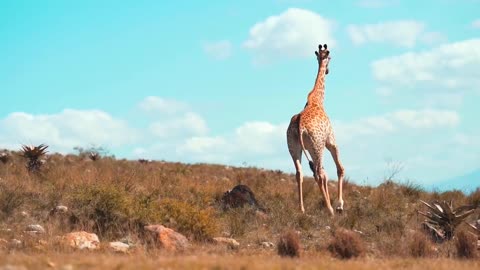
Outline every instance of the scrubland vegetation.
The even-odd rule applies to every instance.
[[[0,164],[0,267],[7,265],[32,269],[52,268],[59,269],[90,269],[95,266],[101,269],[156,269],[160,268],[209,269],[291,269],[295,268],[362,269],[395,269],[399,268],[428,269],[480,268],[475,233],[467,224],[460,224],[452,240],[435,244],[420,226],[425,218],[416,212],[426,208],[419,200],[453,200],[455,205],[480,204],[480,188],[469,195],[459,191],[427,192],[414,183],[387,181],[377,187],[362,186],[346,181],[344,185],[345,212],[332,218],[326,210],[321,194],[312,178],[307,178],[304,183],[304,199],[306,214],[298,212],[295,176],[281,172],[248,167],[230,167],[208,164],[188,164],[161,162],[117,160],[109,156],[91,158],[87,155],[47,155],[41,166],[33,171],[27,170],[25,157],[16,152],[6,152],[9,158]],[[152,246],[145,240],[143,227],[148,224],[161,224],[186,236],[191,241],[191,247],[181,252],[169,252]],[[93,251],[75,251],[58,245],[58,237],[72,231],[96,232],[101,242],[101,249]],[[227,209],[222,204],[222,195],[238,184],[244,184],[251,188],[265,213],[249,206]],[[109,250],[104,244],[126,238],[132,247],[127,254],[116,254]],[[213,237],[235,238],[241,245],[235,248],[214,243]],[[45,232],[33,235],[25,232],[26,225],[39,224],[45,228]],[[61,215],[52,215],[52,209],[59,205],[66,205],[69,211]],[[336,181],[329,181],[331,198],[336,198]],[[480,218],[478,209],[465,221],[472,222]],[[14,239],[19,240],[22,244],[11,244]]]

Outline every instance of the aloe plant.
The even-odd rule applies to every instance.
[[[0,153],[0,162],[3,162],[1,163],[6,164],[10,159],[10,157],[8,153],[4,152]]]
[[[47,146],[49,145],[41,144],[37,146],[32,146],[22,145],[22,150],[21,148],[22,156],[26,158],[27,160],[26,169],[27,167],[28,171],[33,172],[40,170],[40,168],[43,163],[41,159],[48,151],[45,150],[49,147]]]
[[[431,233],[434,239],[438,242],[442,242],[446,240],[450,240],[453,236],[456,228],[459,225],[470,215],[475,212],[476,206],[474,205],[466,205],[458,207],[454,209],[452,201],[448,202],[444,201],[435,201],[430,204],[424,201],[420,200],[428,209],[426,212],[419,211],[417,212],[427,218],[422,224],[425,229]]]

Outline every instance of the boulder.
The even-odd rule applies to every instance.
[[[115,251],[113,252],[123,253],[127,253],[130,247],[129,245],[122,242],[117,241],[115,242],[110,242],[109,245],[110,250]]]
[[[45,229],[40,225],[38,224],[34,224],[30,225],[27,225],[25,231],[25,232],[33,234],[40,234],[45,233]]]
[[[223,204],[224,208],[233,208],[242,207],[246,205],[249,205],[253,207],[262,211],[265,211],[258,203],[252,190],[248,186],[244,185],[237,185],[231,190],[225,192],[221,199]]]
[[[189,247],[189,242],[187,238],[183,235],[169,228],[165,227],[161,225],[149,225],[144,227],[144,229],[152,234],[156,245],[164,249],[172,251],[180,251],[184,250]]]
[[[234,239],[232,238],[220,237],[217,237],[213,238],[213,241],[218,244],[224,244],[232,248],[236,248],[240,246],[240,243]]]
[[[18,248],[22,247],[23,243],[23,242],[17,239],[12,239],[9,244],[9,247],[12,248]]]
[[[59,205],[57,206],[52,209],[51,209],[49,214],[51,215],[60,214],[64,214],[68,212],[68,207],[63,205]]]
[[[63,237],[62,241],[67,245],[73,248],[83,250],[83,249],[94,250],[99,248],[100,244],[99,239],[97,235],[93,233],[89,233],[84,231],[80,231],[78,232],[72,232],[65,235]]]
[[[272,248],[274,247],[274,243],[266,241],[264,242],[262,242],[261,245],[262,247],[267,248]]]

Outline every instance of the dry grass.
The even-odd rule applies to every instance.
[[[258,270],[269,269],[287,270],[292,269],[323,269],[340,270],[344,269],[359,270],[379,269],[390,270],[403,269],[426,270],[479,269],[480,264],[479,260],[428,259],[396,259],[374,260],[370,259],[344,260],[332,259],[323,255],[304,257],[298,259],[282,258],[277,256],[259,255],[248,255],[228,254],[220,256],[207,254],[197,255],[163,255],[159,256],[143,255],[120,256],[113,254],[100,254],[64,254],[60,255],[52,254],[44,256],[19,254],[7,255],[0,255],[0,265],[23,266],[28,269],[102,269],[106,270],[121,269],[143,270],[154,269],[231,269],[235,270],[246,269]],[[24,269],[14,267],[4,269]]]
[[[280,238],[277,244],[277,252],[280,256],[285,257],[285,256],[294,257],[300,257],[300,253],[301,247],[300,240],[298,235],[295,231],[291,230],[288,230],[280,236]]]
[[[331,241],[328,247],[328,249],[332,254],[334,256],[341,259],[349,259],[359,257],[365,254],[365,247],[363,242],[358,233],[349,230],[343,229],[337,229],[334,233],[333,239]]]
[[[300,232],[298,241],[302,243],[301,268],[319,264],[335,270],[337,265],[349,266],[332,258],[323,245],[330,239],[332,230],[341,228],[359,231],[353,233],[364,242],[365,258],[375,258],[375,263],[363,259],[354,265],[359,269],[376,268],[399,268],[398,263],[413,267],[412,253],[406,251],[412,231],[417,231],[423,219],[416,214],[416,210],[422,207],[417,200],[453,199],[456,205],[478,201],[478,190],[468,196],[458,191],[430,193],[411,183],[398,183],[387,181],[378,187],[358,186],[351,182],[344,186],[345,214],[331,218],[323,206],[324,202],[316,184],[311,177],[306,177],[304,184],[304,200],[306,215],[298,211],[295,176],[281,172],[248,167],[240,168],[206,164],[187,164],[156,161],[143,163],[137,161],[119,160],[107,156],[95,161],[81,156],[50,154],[39,172],[35,174],[28,173],[24,165],[24,159],[17,153],[7,152],[11,160],[4,164],[0,162],[0,255],[12,254],[6,262],[31,261],[33,265],[46,256],[54,258],[59,265],[67,258],[77,258],[87,264],[106,255],[105,261],[115,265],[124,265],[126,269],[131,268],[134,260],[129,255],[113,256],[106,250],[97,251],[93,257],[91,253],[65,251],[57,247],[51,239],[72,230],[85,230],[98,234],[102,243],[128,237],[136,244],[135,255],[144,258],[145,269],[155,268],[160,257],[174,267],[186,267],[197,263],[205,268],[238,268],[243,265],[248,268],[259,269],[254,262],[263,261],[267,268],[279,268],[286,262],[287,267],[293,268],[297,265],[279,258],[275,250],[262,247],[261,242],[275,242],[287,228]],[[194,246],[183,264],[162,251],[152,250],[141,242],[141,225],[159,223],[171,227],[189,238]],[[260,214],[250,207],[223,210],[217,198],[237,184],[244,184],[250,187],[259,203],[267,210],[267,214]],[[213,245],[207,240],[218,236],[233,237],[241,243],[240,248],[233,250]],[[46,230],[45,234],[32,238],[23,232],[27,224],[41,224]],[[49,211],[58,204],[69,206],[69,214],[58,218],[49,218]],[[436,257],[447,259],[452,256],[453,246],[436,244]],[[22,246],[2,245],[2,239],[9,243],[14,239],[22,240]],[[337,188],[335,181],[330,181],[329,188],[334,200]],[[472,264],[447,260],[445,264],[471,266]],[[427,269],[436,262],[428,260],[421,260]],[[233,256],[239,256],[239,267],[228,265],[236,262]],[[217,262],[219,257],[226,257],[217,264],[206,261],[211,259]],[[44,240],[48,244],[39,247],[39,240]],[[326,263],[317,258],[329,258]],[[478,215],[474,214],[468,222]]]
[[[417,258],[419,258],[428,257],[432,255],[432,244],[428,237],[424,234],[419,232],[415,232],[412,236],[409,243],[408,250],[411,256]]]
[[[464,231],[460,231],[457,235],[456,237],[455,244],[457,257],[464,259],[473,259],[477,257],[477,237],[469,233]]]

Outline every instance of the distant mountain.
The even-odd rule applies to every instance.
[[[441,191],[456,189],[468,192],[474,191],[478,187],[480,187],[480,168],[466,174],[441,181],[438,183],[431,186]]]

